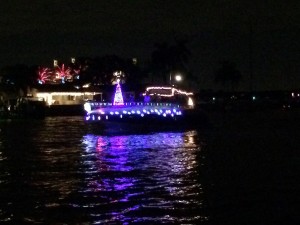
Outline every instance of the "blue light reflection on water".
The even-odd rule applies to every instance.
[[[203,202],[202,195],[202,187],[198,180],[196,154],[202,149],[195,142],[196,131],[181,133],[158,133],[142,135],[112,136],[107,136],[87,135],[83,137],[84,151],[81,156],[84,165],[85,181],[86,186],[81,191],[84,197],[88,199],[89,204],[84,206],[95,212],[90,214],[95,223],[106,223],[120,221],[125,222],[141,222],[145,223],[158,222],[187,222],[191,223],[208,219],[205,215],[200,214]],[[95,199],[91,202],[91,196]],[[100,212],[97,208],[101,208]]]
[[[198,225],[200,221],[207,220],[207,205],[204,201],[205,195],[202,190],[201,164],[206,160],[202,160],[202,135],[196,131],[180,132],[167,132],[125,135],[100,134],[102,129],[92,129],[84,124],[82,118],[72,117],[54,117],[39,121],[18,121],[0,124],[0,224],[7,224],[98,224],[159,224],[163,223],[180,224],[185,223]]]

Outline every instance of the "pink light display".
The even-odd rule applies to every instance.
[[[119,83],[119,81],[116,87],[116,91],[115,92],[113,105],[124,105],[124,101],[123,99],[121,87]]]
[[[64,64],[62,64],[62,67],[57,66],[56,77],[57,78],[62,80],[62,82],[63,84],[66,79],[71,77],[71,70],[69,68],[65,68]]]
[[[45,84],[46,82],[46,81],[50,80],[50,70],[47,68],[39,68],[38,73],[38,82],[41,84]]]
[[[141,117],[150,119],[161,118],[165,118],[166,121],[175,120],[179,117],[183,117],[184,113],[184,109],[188,107],[178,103],[164,102],[153,102],[149,101],[137,102],[124,102],[120,83],[118,82],[116,86],[113,102],[87,102],[83,105],[86,112],[85,121],[105,121],[107,120],[116,121],[129,119],[136,118],[136,119]],[[184,91],[170,87],[150,87],[146,89],[146,93],[151,95],[158,92],[156,90],[162,90],[157,94],[161,96],[171,97],[175,95],[175,94],[187,96],[188,100],[188,106],[194,105],[190,96],[194,93]]]

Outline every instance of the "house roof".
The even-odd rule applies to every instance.
[[[90,86],[87,88],[76,88],[75,85],[69,84],[43,84],[41,85],[37,85],[33,88],[37,90],[39,92],[93,92],[110,93],[115,92],[116,85],[108,85],[94,86]],[[122,92],[142,92],[145,90],[145,86],[138,85],[121,84]]]
[[[86,88],[79,88],[73,85],[65,84],[45,84],[41,85],[38,85],[33,88],[40,92],[102,92],[102,91],[99,87],[93,86]]]

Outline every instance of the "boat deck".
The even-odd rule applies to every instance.
[[[138,118],[174,118],[179,117],[183,115],[184,108],[178,104],[172,103],[148,102],[147,103],[143,102],[131,102],[125,103],[121,105],[113,105],[113,103],[97,102],[88,102],[84,104],[84,108],[86,112],[85,120],[88,121],[114,120]]]

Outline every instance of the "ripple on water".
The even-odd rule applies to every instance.
[[[113,135],[99,135],[88,133],[81,118],[47,118],[41,123],[27,124],[19,129],[15,127],[6,127],[8,134],[14,133],[14,137],[9,135],[1,138],[0,157],[0,167],[5,172],[0,175],[1,220],[23,221],[55,223],[89,222],[95,224],[112,224],[117,222],[128,223],[184,223],[195,224],[200,221],[207,220],[204,209],[205,203],[199,175],[200,162],[197,157],[201,152],[200,136],[196,131],[182,132],[169,132],[112,136]]]

